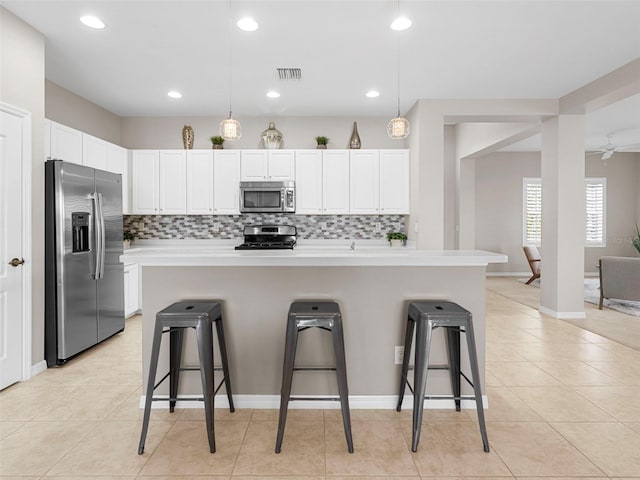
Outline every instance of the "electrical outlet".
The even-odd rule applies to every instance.
[[[215,222],[212,227],[212,231],[217,233],[218,232],[220,231],[220,223],[216,222]]]
[[[380,222],[376,222],[375,225],[375,231],[380,231],[382,229],[381,224]]]
[[[139,231],[143,231],[145,229],[145,225],[143,221],[137,223],[137,228]]]
[[[321,230],[326,230],[327,228],[327,222],[320,222],[319,225]]]
[[[404,352],[404,346],[395,346],[395,351],[394,349],[395,357],[395,364],[400,366],[403,362]]]

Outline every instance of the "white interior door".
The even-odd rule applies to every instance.
[[[24,353],[23,318],[23,212],[22,176],[23,168],[23,137],[29,133],[24,131],[23,118],[0,108],[0,390],[23,379],[23,357]]]

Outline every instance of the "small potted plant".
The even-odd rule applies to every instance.
[[[132,232],[128,231],[124,231],[123,234],[123,245],[125,249],[130,248],[131,246],[131,242],[135,241],[135,236]]]
[[[223,149],[224,138],[221,136],[211,136],[210,139],[212,146],[213,149]]]
[[[405,233],[401,232],[390,232],[388,233],[387,234],[387,239],[392,247],[397,247],[406,245],[407,236]]]
[[[327,145],[329,141],[329,138],[325,136],[316,136],[315,139],[317,143],[317,149],[327,149]]]
[[[639,254],[640,252],[640,228],[639,230],[637,223],[636,226],[636,235],[634,239],[633,238],[632,243],[638,252]]]

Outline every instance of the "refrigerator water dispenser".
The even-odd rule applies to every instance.
[[[72,253],[90,252],[89,235],[89,230],[90,214],[85,212],[72,212]]]

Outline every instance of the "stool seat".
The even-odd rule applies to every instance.
[[[341,312],[337,303],[332,301],[295,301],[290,306],[288,314],[280,405],[278,428],[275,452],[280,453],[284,435],[289,401],[294,400],[326,400],[323,398],[291,397],[291,390],[294,371],[315,371],[332,370],[336,371],[339,393],[339,397],[333,399],[340,400],[346,439],[349,453],[353,453],[353,447],[349,406],[344,343]],[[299,332],[315,327],[331,332],[335,358],[335,368],[295,367],[295,359]]]
[[[153,392],[165,379],[169,378],[169,409],[173,412],[177,400],[186,401],[204,401],[205,416],[210,452],[215,453],[214,416],[214,396],[224,383],[231,413],[234,409],[222,317],[222,308],[220,302],[207,300],[193,300],[174,303],[157,313],[148,375],[143,423],[138,453],[143,453],[150,420],[151,402],[156,401],[166,401],[166,398],[153,398]],[[180,371],[199,370],[201,374],[203,398],[178,398],[178,390]],[[193,328],[196,332],[197,345],[200,364],[199,368],[181,367],[185,328]],[[170,368],[168,373],[156,384],[157,367],[162,337],[166,333],[170,334]],[[213,323],[216,327],[222,367],[215,369],[213,358]],[[214,389],[214,370],[222,370],[224,376],[219,385]]]
[[[409,303],[405,339],[405,353],[402,366],[397,412],[401,410],[405,389],[408,384],[409,354],[412,348],[414,327],[416,332],[415,361],[414,366],[413,415],[412,451],[416,452],[420,437],[424,405],[425,395],[428,369],[447,369],[450,373],[450,378],[456,410],[460,410],[461,395],[460,378],[464,378],[474,388],[474,396],[484,451],[489,453],[489,444],[486,431],[475,342],[471,312],[453,302],[438,300],[417,300]],[[447,345],[448,366],[434,366],[429,364],[429,357],[432,334],[435,328],[445,328]],[[460,364],[460,333],[465,333],[472,376],[472,381],[462,372]]]

